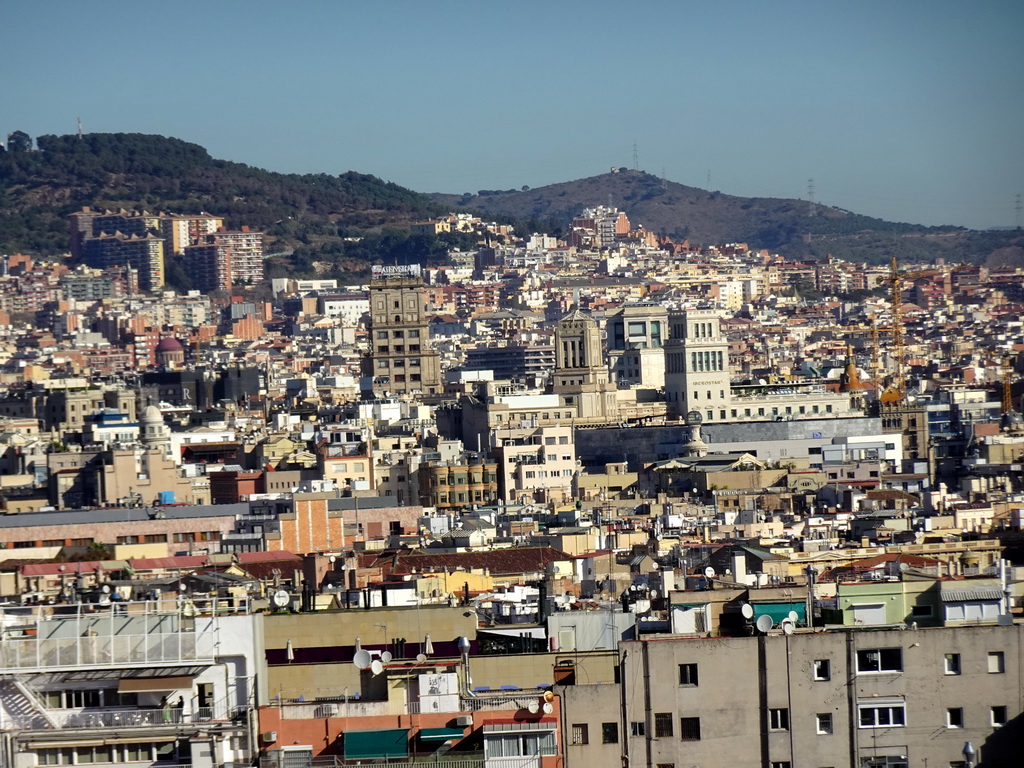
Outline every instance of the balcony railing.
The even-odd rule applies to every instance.
[[[46,710],[49,718],[57,729],[91,729],[178,726],[183,724],[245,722],[249,709],[244,706],[228,706],[223,705],[214,707],[170,708],[123,708],[107,710],[94,709],[74,710]]]
[[[214,601],[179,600],[147,603],[116,602],[105,605],[80,604],[8,609],[0,609],[0,670],[23,671],[65,667],[116,667],[193,662],[210,663],[215,655],[215,636],[212,615],[244,610],[223,600],[219,608]]]

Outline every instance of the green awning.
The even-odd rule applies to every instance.
[[[802,601],[790,601],[792,602],[772,603],[751,603],[755,614],[755,619],[763,615],[767,615],[771,617],[777,627],[784,619],[788,618],[791,611],[795,611],[798,615],[797,622],[802,625],[806,623],[806,604]]]
[[[408,757],[408,729],[390,729],[371,731],[353,731],[345,733],[344,742],[344,749],[345,759],[372,759],[379,758]]]
[[[444,741],[456,739],[461,739],[464,735],[464,729],[460,728],[424,728],[419,731],[419,738],[424,741]]]

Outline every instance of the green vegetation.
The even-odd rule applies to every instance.
[[[0,252],[25,251],[38,254],[62,253],[68,249],[66,215],[85,206],[188,213],[209,212],[224,216],[229,227],[247,225],[269,232],[271,250],[285,249],[291,244],[313,243],[320,237],[336,238],[339,226],[369,231],[393,223],[400,225],[443,212],[439,206],[420,194],[369,175],[349,171],[334,177],[326,174],[280,174],[212,158],[203,147],[176,139],[142,134],[89,134],[82,136],[38,136],[38,151],[11,151],[0,154]]]

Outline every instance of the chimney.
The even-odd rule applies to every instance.
[[[733,552],[732,561],[733,581],[740,584],[746,584],[746,566],[745,553],[742,551]]]

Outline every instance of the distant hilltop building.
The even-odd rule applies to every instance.
[[[571,227],[572,237],[572,245],[579,248],[597,249],[610,246],[629,235],[631,226],[628,218],[625,213],[610,207],[598,206],[594,208],[587,208],[577,217],[573,219]]]

